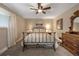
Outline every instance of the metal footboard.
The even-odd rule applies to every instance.
[[[37,45],[51,43],[49,44],[54,44],[52,46],[54,50],[55,51],[56,51],[55,46],[56,40],[55,36],[55,32],[23,32],[23,52],[26,46],[27,48],[27,44],[29,44],[29,43]],[[26,37],[27,39],[25,42]],[[38,34],[38,38],[37,36]],[[34,37],[34,41],[33,39]],[[44,35],[45,35],[45,36],[44,37]],[[53,37],[52,38],[52,36],[53,36]],[[48,37],[49,37],[50,38],[48,38]],[[49,42],[48,40],[49,39]],[[53,39],[53,40],[52,41],[52,39]],[[29,42],[29,40],[30,40],[30,41]],[[38,40],[38,41],[37,42],[37,40]]]

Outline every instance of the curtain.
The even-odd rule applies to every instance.
[[[12,14],[9,18],[9,22],[8,33],[8,47],[10,47],[16,44],[15,39],[16,41],[17,32],[17,28],[16,19],[16,15]]]

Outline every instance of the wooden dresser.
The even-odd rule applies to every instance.
[[[79,35],[66,33],[63,33],[62,36],[62,42],[63,40],[62,45],[74,55],[79,55]]]

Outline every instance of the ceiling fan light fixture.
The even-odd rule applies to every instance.
[[[49,7],[44,7],[41,3],[37,3],[37,8],[29,8],[36,11],[36,14],[41,13],[46,14],[46,10],[47,10],[51,9],[50,5]]]
[[[40,9],[38,9],[38,12],[41,13],[43,11]]]

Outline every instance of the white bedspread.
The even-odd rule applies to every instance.
[[[53,35],[51,35],[44,33],[38,33],[34,34],[36,33],[32,33],[28,35],[25,37],[25,42],[53,42],[54,38],[53,40]]]

